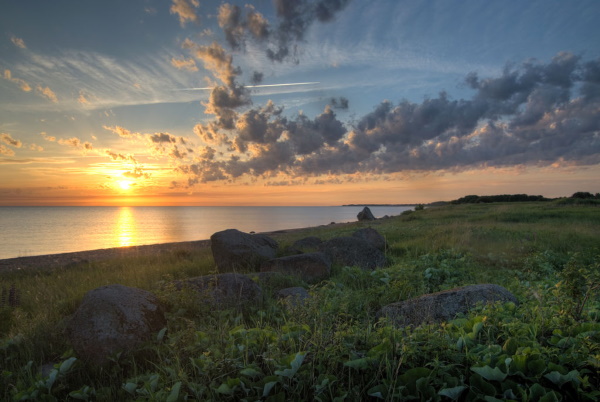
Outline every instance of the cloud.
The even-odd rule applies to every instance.
[[[16,46],[23,49],[26,49],[26,46],[24,40],[15,36],[12,36],[11,39],[12,43]]]
[[[397,103],[383,101],[370,112],[359,118],[348,128],[338,119],[330,106],[312,120],[302,114],[287,119],[270,101],[266,106],[251,109],[238,116],[235,127],[229,130],[217,130],[210,124],[197,128],[197,134],[209,143],[228,146],[228,152],[218,159],[213,153],[179,170],[188,176],[188,184],[218,180],[232,180],[243,175],[268,178],[283,175],[293,178],[327,175],[381,174],[404,172],[455,171],[485,167],[550,166],[556,163],[591,165],[600,163],[600,59],[583,62],[579,56],[562,52],[546,63],[531,59],[519,65],[507,65],[498,77],[481,77],[473,72],[465,76],[465,82],[473,91],[471,98],[454,100],[444,92],[419,102],[404,101]]]
[[[88,99],[87,99],[83,90],[82,89],[79,93],[79,97],[77,99],[78,102],[83,105],[89,105],[90,103]]]
[[[126,161],[130,162],[134,164],[138,164],[137,160],[133,155],[129,154],[125,155],[126,154],[117,153],[107,149],[108,150],[104,150],[104,154],[108,155],[112,160],[117,160]]]
[[[103,128],[116,134],[123,138],[133,139],[142,137],[140,133],[134,133],[129,130],[124,128],[124,127],[119,126],[115,126],[113,127],[104,125]]]
[[[187,21],[197,23],[199,22],[199,18],[196,12],[195,8],[198,8],[200,4],[198,0],[173,0],[173,3],[170,8],[170,13],[178,15],[181,26],[184,27]]]
[[[330,103],[331,106],[337,109],[348,109],[349,105],[349,101],[347,98],[343,97],[339,97],[339,99],[333,98],[331,98]]]
[[[281,62],[287,59],[296,57],[295,51],[296,43],[302,40],[307,29],[316,21],[327,22],[333,19],[336,13],[344,9],[350,0],[324,0],[316,1],[300,0],[296,1],[280,0],[274,0],[278,24],[273,26],[263,15],[255,10],[253,6],[247,5],[244,13],[239,6],[225,3],[219,7],[218,16],[218,22],[225,35],[226,40],[231,48],[235,50],[244,48],[247,38],[266,45],[266,55],[270,60]]]
[[[232,57],[221,45],[216,42],[212,42],[210,45],[200,45],[187,38],[182,45],[183,48],[189,50],[193,55],[204,63],[206,69],[210,70],[217,79],[227,86],[231,86],[234,85],[235,78],[241,74],[241,70],[233,66],[232,61]]]
[[[17,84],[21,89],[21,90],[25,92],[29,92],[33,89],[32,88],[27,82],[21,79],[12,77],[12,73],[9,69],[5,69],[3,77],[7,80]]]
[[[171,60],[171,64],[175,67],[181,70],[185,70],[189,71],[194,72],[198,71],[198,68],[194,60],[190,58],[188,59],[180,59],[172,58]]]
[[[93,145],[89,142],[84,142],[79,139],[80,138],[73,137],[72,138],[64,139],[58,139],[57,142],[62,145],[67,145],[76,148],[84,150],[84,152],[93,150],[94,149]]]
[[[167,133],[157,133],[149,137],[152,143],[176,143],[177,139],[173,136]]]
[[[54,142],[56,141],[56,137],[52,136],[50,136],[45,132],[41,132],[42,137],[47,141]]]
[[[39,85],[36,87],[36,91],[43,96],[55,103],[59,102],[58,101],[57,97],[53,91],[48,87],[43,87]]]
[[[11,149],[1,144],[0,145],[0,155],[10,156],[14,156],[15,154],[15,152]]]
[[[21,148],[22,144],[21,140],[13,139],[10,134],[5,133],[1,133],[0,136],[0,141],[3,142],[8,145],[13,146],[11,147]]]

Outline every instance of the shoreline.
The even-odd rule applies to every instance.
[[[128,257],[135,257],[153,255],[182,250],[185,251],[195,251],[210,247],[211,242],[210,239],[203,239],[191,241],[174,242],[100,249],[41,255],[17,257],[5,259],[0,259],[0,275],[8,273],[21,272],[33,272],[37,270],[49,270],[59,268],[67,268],[81,263],[102,261],[108,259]],[[271,236],[295,232],[308,231],[323,227],[340,226],[358,223],[358,221],[353,222],[331,223],[327,225],[321,225],[310,227],[287,229],[256,233]]]

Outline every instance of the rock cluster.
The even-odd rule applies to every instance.
[[[386,259],[382,251],[386,248],[385,238],[373,229],[359,229],[350,236],[323,241],[315,236],[299,240],[290,248],[297,253],[276,258],[278,244],[268,236],[243,233],[232,229],[216,233],[211,237],[213,241],[212,250],[220,274],[197,277],[171,283],[175,291],[190,289],[198,294],[198,303],[206,304],[213,310],[233,309],[242,310],[249,306],[256,306],[262,303],[265,289],[288,307],[301,306],[311,297],[305,288],[291,285],[289,277],[307,283],[313,283],[329,278],[332,264],[357,266],[366,270],[372,270],[385,265]],[[104,365],[113,356],[139,348],[143,343],[156,337],[156,333],[167,326],[164,311],[157,297],[146,291],[119,285],[111,285],[94,289],[85,295],[79,307],[68,323],[66,334],[79,357],[95,365]],[[487,284],[464,287],[422,296],[418,298],[389,304],[378,311],[378,316],[388,318],[393,325],[403,326],[451,320],[458,314],[465,313],[478,303],[507,302],[517,303],[517,299],[506,289],[498,285]],[[244,274],[236,272],[242,269],[250,273]]]

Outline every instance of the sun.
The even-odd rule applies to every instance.
[[[129,181],[125,180],[121,180],[117,182],[118,185],[121,190],[127,190],[131,189],[132,183]]]

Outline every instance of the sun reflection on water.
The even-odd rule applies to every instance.
[[[119,209],[119,213],[116,226],[115,227],[115,239],[118,239],[118,243],[120,247],[130,246],[134,244],[137,240],[138,236],[135,220],[131,207],[122,207]]]

